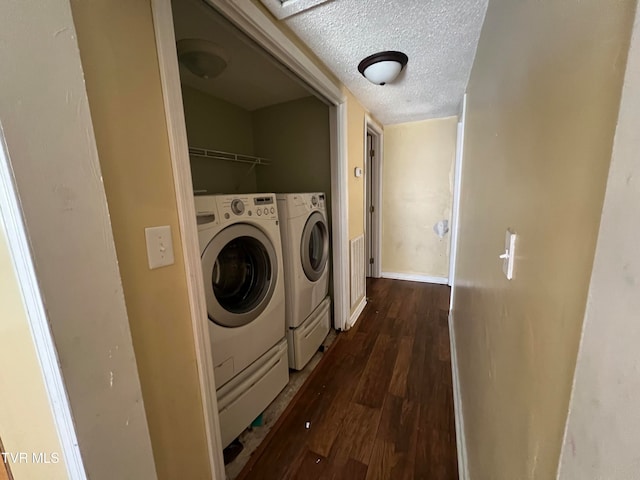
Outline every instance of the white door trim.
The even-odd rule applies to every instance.
[[[206,430],[213,478],[219,480],[225,479],[213,369],[208,333],[208,327],[197,232],[196,219],[186,133],[170,0],[152,0],[153,16],[172,162],[186,275],[187,279]],[[214,7],[267,51],[305,81],[332,105],[330,112],[331,132],[331,155],[333,235],[334,315],[335,327],[343,330],[348,328],[350,310],[349,305],[347,178],[346,98],[338,86],[250,0],[208,0]]]
[[[370,193],[372,202],[374,206],[374,214],[369,223],[368,218],[367,192],[365,194],[365,204],[364,213],[365,217],[364,226],[371,225],[371,232],[365,232],[365,238],[369,241],[369,235],[372,235],[374,262],[371,274],[375,278],[380,278],[382,274],[382,190],[383,152],[383,127],[366,113],[365,118],[365,153],[364,168],[366,181],[364,189],[368,189],[369,183],[369,175],[373,176],[372,182],[374,187]],[[369,164],[369,156],[367,150],[367,133],[371,133],[373,137],[375,156],[375,161],[372,169]],[[369,270],[369,260],[366,258],[367,269]]]
[[[27,316],[29,326],[37,354],[62,451],[69,478],[73,480],[87,480],[85,469],[81,455],[70,406],[50,328],[34,267],[21,209],[9,160],[9,153],[0,127],[0,220],[7,236],[8,247],[19,285]]]
[[[463,96],[461,112],[457,129],[457,138],[456,155],[454,171],[454,186],[452,212],[450,253],[449,276],[449,285],[453,287],[455,280],[455,273],[459,238],[458,233],[459,228],[460,206],[462,175],[462,171],[464,152],[464,139],[466,116],[467,94]],[[450,310],[453,304],[453,288],[450,303]]]
[[[180,231],[190,307],[204,418],[211,472],[213,480],[222,480],[226,478],[222,453],[222,449],[213,364],[208,329],[208,318],[204,293],[204,285],[197,232],[196,216],[185,122],[173,24],[173,19],[170,0],[152,0],[152,7],[166,118],[180,228]]]
[[[346,133],[347,119],[347,108],[344,102],[331,107],[330,124],[331,142],[332,228],[334,318],[334,328],[345,331],[350,328],[350,270],[349,253],[348,222],[347,175],[347,137]]]

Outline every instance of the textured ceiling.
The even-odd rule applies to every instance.
[[[201,0],[173,0],[172,5],[176,40],[187,38],[194,38],[212,41],[222,47],[230,59],[229,65],[219,77],[207,80],[199,78],[180,64],[180,73],[182,83],[250,111],[312,95],[299,80],[295,80],[276,62],[248,39],[226,20]]]
[[[487,7],[488,0],[331,0],[282,19],[336,75],[376,118],[385,125],[453,115],[457,114],[469,77]],[[371,54],[386,50],[400,50],[410,57],[407,67],[393,84],[378,86],[370,83],[356,70],[360,61]],[[278,18],[283,16],[282,7],[270,0],[261,0]]]

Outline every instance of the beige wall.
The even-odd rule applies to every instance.
[[[455,290],[454,321],[470,476],[472,480],[555,479],[568,406],[612,146],[635,1],[550,2],[497,0],[490,2],[468,88],[468,105],[461,205],[460,240]],[[498,257],[503,252],[505,231],[509,226],[519,235],[514,280],[506,281]]]
[[[188,142],[190,146],[241,154],[254,155],[252,116],[250,112],[225,101],[183,85],[182,93]],[[191,156],[190,161],[194,190],[207,190],[207,193],[240,193],[255,192],[257,188],[255,171],[250,165]]]
[[[56,454],[59,459],[58,463],[47,464],[8,462],[15,480],[42,478],[54,480],[67,478],[67,472],[59,440],[34,343],[31,334],[18,282],[14,272],[3,226],[0,221],[0,303],[2,311],[0,327],[0,372],[0,436],[5,451],[9,453],[27,452],[30,457],[32,453],[46,453],[51,459],[51,454]],[[0,478],[4,478],[2,471],[4,467],[0,457]]]
[[[444,278],[448,278],[450,234],[446,234],[441,238],[433,229],[438,222],[445,220],[450,224],[452,203],[452,175],[455,158],[457,127],[457,117],[446,118],[386,126],[384,137],[384,146],[382,212],[382,271]]]
[[[189,307],[167,133],[150,5],[150,1],[74,0],[72,4],[87,87],[114,234],[132,335],[157,470],[160,479],[191,478],[210,478],[210,471]],[[152,271],[148,268],[143,228],[156,225],[171,225],[176,264]]]
[[[576,372],[559,478],[565,480],[601,479],[612,480],[624,480],[636,478],[640,469],[638,450],[640,443],[640,328],[638,321],[640,306],[638,287],[640,279],[640,250],[637,245],[640,234],[640,219],[638,215],[640,167],[638,126],[640,122],[640,10],[636,17],[613,153],[594,265]]]
[[[253,114],[253,123],[256,153],[272,160],[271,166],[257,168],[258,191],[279,193],[323,191],[327,196],[327,205],[331,206],[331,165],[329,107],[313,96],[257,110]],[[330,217],[331,212],[329,207],[327,212]]]

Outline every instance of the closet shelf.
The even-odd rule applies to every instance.
[[[233,153],[194,147],[189,147],[189,154],[193,156],[218,160],[237,162],[258,165],[270,165],[271,161],[265,158]]]

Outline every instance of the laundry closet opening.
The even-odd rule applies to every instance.
[[[326,101],[209,5],[199,0],[172,1],[175,35],[197,220],[218,409],[228,477],[234,478],[320,357],[319,350],[333,339],[331,261],[331,109]],[[253,424],[253,431],[244,431]]]

